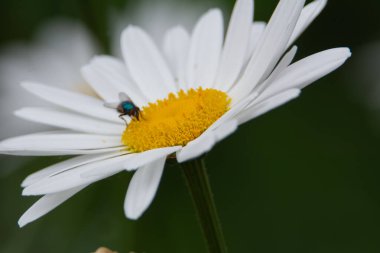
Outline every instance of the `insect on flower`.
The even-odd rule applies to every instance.
[[[0,154],[27,155],[79,155],[34,173],[23,181],[23,195],[43,195],[20,219],[18,225],[23,226],[43,216],[83,189],[96,182],[125,171],[135,171],[128,188],[124,204],[125,216],[134,220],[140,218],[152,202],[157,191],[168,156],[175,154],[178,163],[183,163],[197,158],[210,151],[215,144],[235,132],[239,126],[299,96],[302,89],[341,66],[351,55],[350,49],[344,47],[325,50],[292,63],[297,47],[287,50],[326,5],[326,0],[315,0],[304,7],[305,0],[281,0],[268,24],[253,23],[253,0],[237,0],[225,35],[224,33],[222,13],[219,9],[211,9],[199,19],[191,33],[178,25],[171,29],[165,35],[164,46],[162,53],[146,32],[135,26],[128,26],[122,33],[121,38],[124,61],[108,56],[97,56],[81,69],[85,79],[102,99],[115,99],[114,94],[120,95],[118,103],[105,103],[97,98],[89,98],[76,93],[32,82],[24,82],[23,87],[37,96],[62,108],[64,112],[56,108],[25,108],[16,112],[19,117],[69,130],[20,136],[0,141]],[[127,125],[125,129],[115,114],[115,108]],[[251,37],[258,38],[257,43],[252,43]],[[131,98],[119,91],[125,91]],[[103,106],[114,108],[109,110]]]
[[[140,108],[138,107],[134,104],[129,96],[123,92],[119,92],[119,98],[120,102],[114,103],[104,103],[104,106],[109,107],[107,108],[115,109],[120,113],[119,117],[127,123],[123,116],[135,117],[138,121],[139,120],[140,114]]]

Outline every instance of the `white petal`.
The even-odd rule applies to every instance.
[[[248,49],[248,45],[250,37],[251,26],[253,18],[253,0],[238,0],[235,5],[231,18],[227,32],[225,42],[221,56],[220,63],[215,82],[214,87],[222,90],[226,90],[234,83],[242,69]]]
[[[293,60],[295,56],[297,51],[297,47],[295,46],[293,46],[291,50],[284,56],[271,74],[265,81],[254,89],[254,91],[259,93],[269,86],[272,82],[274,80],[286,69]]]
[[[219,61],[223,39],[223,20],[221,11],[218,9],[212,9],[202,16],[196,25],[192,34],[191,38],[187,68],[187,83],[189,88],[206,87],[212,87],[214,82]]]
[[[158,159],[165,158],[169,155],[179,150],[182,147],[169,147],[165,148],[160,148],[138,153],[129,154],[127,159],[125,161],[123,168],[127,170],[127,171],[131,171],[150,163]],[[82,173],[82,177],[98,177],[103,175],[109,172],[106,172],[101,168],[96,169],[96,168],[92,170],[85,173]]]
[[[248,52],[245,58],[245,62],[248,62],[252,55],[253,55],[254,51],[259,43],[261,38],[264,33],[266,27],[266,23],[264,22],[254,22],[251,27]]]
[[[184,28],[180,26],[176,26],[168,31],[165,35],[164,40],[164,52],[170,66],[175,79],[176,79],[177,89],[179,90],[181,89],[186,90],[187,88],[185,77],[186,65],[187,60],[190,42],[190,37],[188,33]]]
[[[19,226],[22,227],[31,222],[41,217],[51,211],[87,186],[87,185],[75,188],[65,191],[54,194],[46,195],[41,198],[30,207],[21,217],[18,222]]]
[[[109,152],[113,152],[120,151],[124,149],[123,147],[117,148],[98,149],[90,150],[73,149],[69,150],[64,149],[62,150],[46,150],[32,151],[28,150],[24,151],[14,150],[9,150],[3,151],[0,146],[0,154],[16,156],[29,156],[33,157],[50,156],[67,156],[78,155],[99,154]]]
[[[331,49],[321,52],[315,54],[305,58],[291,65],[274,81],[268,87],[263,93],[260,97],[265,98],[282,91],[287,89],[296,88],[301,89],[320,78],[326,75],[341,66],[351,55],[349,48],[337,48],[335,49]]]
[[[258,95],[258,93],[253,93],[239,102],[233,105],[232,108],[223,115],[209,127],[206,131],[206,132],[217,128],[226,122],[230,120],[234,117],[239,113],[244,110],[245,106],[246,107],[256,99]]]
[[[74,149],[66,150],[68,149],[50,150],[14,150],[4,149],[0,144],[0,154],[12,155],[17,156],[54,156],[79,155],[98,154],[110,152],[113,152],[125,150],[125,147],[123,146],[113,148],[95,149]]]
[[[281,0],[268,24],[264,33],[242,77],[236,85],[232,88],[231,93],[232,98],[239,100],[251,92],[254,87],[261,81],[265,79],[273,69],[279,59],[286,49],[287,44],[289,40],[304,4],[304,0],[300,0],[296,1],[292,0]]]
[[[293,44],[296,39],[300,36],[313,21],[321,12],[327,4],[327,0],[317,0],[312,2],[304,7],[298,20],[292,35],[288,43],[288,47]]]
[[[64,112],[58,111],[54,109],[48,108],[37,108],[30,107],[26,108],[23,108],[15,112],[15,115],[22,118],[27,120],[61,128],[68,129],[81,132],[97,134],[116,135],[120,136],[123,132],[125,128],[122,124],[115,124],[93,119],[80,115],[68,112]]]
[[[237,130],[238,126],[238,121],[234,119],[227,122],[226,122],[219,127],[217,128],[213,131],[216,138],[216,141],[220,141],[228,136]]]
[[[149,206],[153,200],[158,188],[159,184],[163,171],[165,163],[166,157],[164,157],[142,167],[137,170],[132,179],[129,185],[126,196],[124,204],[125,215],[131,219],[138,219]]]
[[[209,131],[204,133],[200,136],[194,140],[188,143],[187,145],[177,152],[177,161],[180,163],[190,160],[199,156],[209,151],[213,147],[216,142],[216,139],[213,132]]]
[[[284,104],[293,99],[299,96],[300,92],[300,90],[296,89],[291,89],[278,94],[265,100],[260,103],[255,105],[248,108],[244,111],[239,114],[236,118],[238,119],[240,125],[269,111]]]
[[[66,171],[87,164],[114,157],[126,154],[127,152],[116,151],[118,152],[105,153],[103,154],[96,154],[84,155],[76,157],[57,163],[46,168],[40,170],[30,175],[22,182],[21,186],[24,187],[29,186],[43,179]]]
[[[71,150],[89,150],[102,149],[114,147],[122,146],[119,136],[97,135],[88,134],[72,133],[60,134],[41,133],[39,134],[33,134],[10,138],[0,142],[0,153],[6,152],[19,151],[50,151]]]
[[[165,61],[152,40],[144,31],[137,27],[129,26],[122,34],[122,47],[123,55],[129,70],[133,78],[137,83],[139,87],[146,97],[152,102],[166,97],[171,92],[175,92],[175,84],[174,79]]]
[[[94,117],[119,123],[118,113],[114,110],[105,107],[102,101],[93,97],[82,94],[69,91],[40,84],[29,82],[25,82],[21,85],[30,92],[39,97],[54,104],[61,106],[68,109]]]
[[[129,159],[130,155],[123,155],[114,157],[91,163],[80,166],[73,169],[62,172],[43,179],[25,188],[24,189],[22,195],[42,195],[55,193],[66,190],[83,185],[90,184],[103,179],[111,176],[123,170],[123,164],[125,160]],[[81,175],[96,169],[101,169],[105,172],[99,176],[89,177],[84,177]]]
[[[166,157],[171,154],[181,149],[181,147],[179,146],[173,146],[175,147],[171,147],[159,148],[138,153],[132,158],[126,161],[124,165],[124,167],[128,170],[133,170],[145,165],[153,161],[163,157]]]
[[[120,92],[123,92],[128,95],[137,106],[141,107],[147,104],[148,100],[142,93],[132,79],[124,63],[115,58],[107,56],[99,56],[93,58],[91,62],[82,69],[83,75],[89,84],[106,100],[111,102],[114,101],[118,101]]]
[[[81,73],[84,78],[91,86],[102,99],[109,101],[115,101],[117,97],[117,95],[119,91],[107,81],[105,81],[105,77],[100,74],[99,71],[95,70],[93,66],[89,65],[86,65],[81,68]]]

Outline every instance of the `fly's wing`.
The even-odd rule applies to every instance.
[[[109,103],[105,102],[104,105],[105,107],[113,109],[117,109],[119,104],[120,103]]]
[[[119,98],[121,102],[128,101],[132,101],[130,97],[125,93],[124,92],[120,92],[119,94]]]

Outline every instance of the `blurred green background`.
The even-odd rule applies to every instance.
[[[351,0],[344,1],[330,0],[325,10],[296,43],[299,47],[298,58],[332,47],[349,46],[354,55],[343,67],[304,90],[302,96],[286,105],[242,126],[235,134],[218,144],[206,157],[211,181],[230,252],[291,253],[335,253],[380,252],[380,125],[374,120],[380,112],[365,106],[355,92],[365,86],[356,67],[362,65],[355,57],[355,53],[371,42],[380,40],[380,0],[357,1]],[[64,158],[24,158],[0,156],[0,252],[9,253],[37,252],[42,253],[85,253],[93,251],[100,246],[107,246],[121,253],[130,252],[205,252],[200,230],[179,167],[167,166],[157,196],[149,210],[137,221],[129,221],[124,217],[122,205],[130,177],[129,173],[122,173],[95,184],[80,193],[49,214],[21,229],[17,225],[17,220],[37,198],[22,197],[20,183],[28,174]],[[133,8],[137,1],[123,0],[98,1],[84,0],[64,0],[60,1],[38,0],[2,0],[0,11],[0,46],[4,46],[15,40],[30,40],[38,27],[54,17],[68,17],[83,21],[93,33],[106,53],[110,48],[109,16],[111,9]],[[267,21],[276,5],[278,0],[256,0],[256,19]],[[202,1],[186,1],[191,4],[202,3],[203,12],[214,6],[221,7],[227,18],[235,1]],[[172,3],[183,4],[185,0],[178,0]]]

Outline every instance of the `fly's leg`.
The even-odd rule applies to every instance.
[[[127,127],[128,124],[124,117],[126,115],[124,114],[120,114],[119,116],[120,120],[121,118],[125,123]]]
[[[139,115],[140,117],[139,112],[137,109],[134,113],[136,118],[137,118],[138,122],[139,120]]]
[[[144,120],[146,119],[143,117],[143,115],[139,109],[136,110],[137,119],[139,120],[140,118]]]

